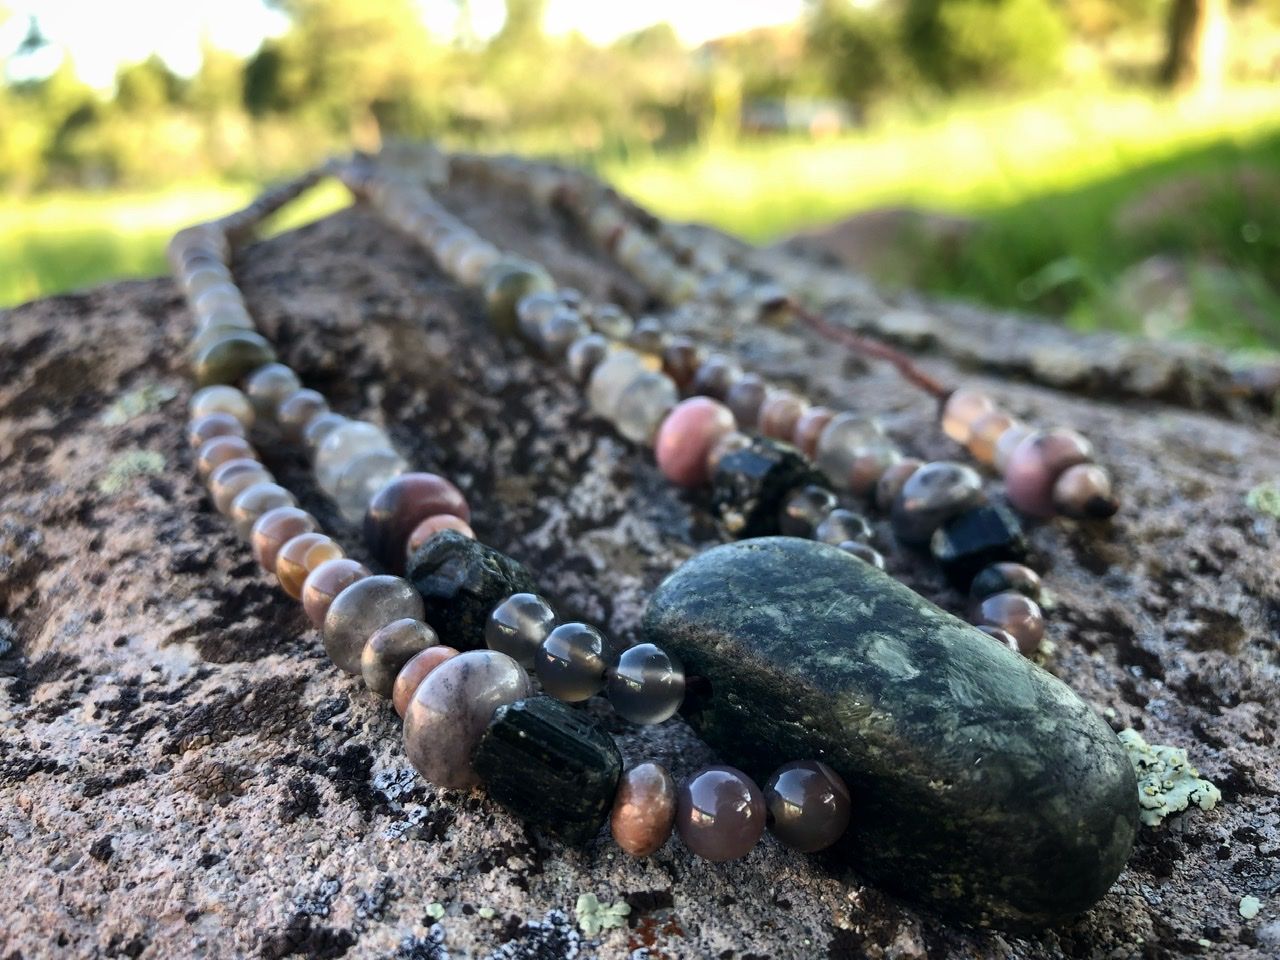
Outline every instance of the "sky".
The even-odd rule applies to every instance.
[[[26,33],[28,18],[34,14],[53,48],[23,61],[15,77],[44,75],[56,68],[66,50],[82,80],[102,90],[111,87],[118,67],[158,54],[177,72],[190,75],[199,67],[201,43],[205,37],[215,46],[244,56],[253,52],[265,38],[283,31],[288,21],[258,0],[0,0],[0,8],[11,14],[0,26],[0,50],[13,51]],[[605,0],[548,0],[544,27],[554,35],[576,30],[594,42],[607,43],[621,35],[661,22],[669,22],[688,45],[759,26],[788,22],[800,15],[804,0],[649,0],[636,4]],[[451,36],[456,24],[456,9],[451,0],[420,0],[425,22],[436,36]],[[472,0],[472,21],[479,36],[495,33],[503,21],[503,0]]]

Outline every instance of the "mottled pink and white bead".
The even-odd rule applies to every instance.
[[[708,479],[708,455],[720,440],[735,429],[735,419],[728,407],[718,401],[699,396],[685,400],[675,406],[660,425],[655,442],[655,454],[658,466],[666,478],[677,485],[692,488],[706,483]]]
[[[1004,474],[1008,499],[1019,510],[1031,516],[1046,518],[1057,514],[1057,508],[1054,503],[1054,485],[1067,468],[1092,461],[1093,451],[1090,442],[1076,431],[1062,428],[1032,433],[1021,442],[1009,458]]]

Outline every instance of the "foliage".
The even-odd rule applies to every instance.
[[[969,87],[1025,87],[1047,80],[1058,72],[1066,39],[1065,25],[1057,8],[1048,0],[907,0],[902,23],[903,45],[919,71],[940,88],[954,90]]]

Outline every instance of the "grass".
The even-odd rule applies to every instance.
[[[1174,103],[1135,93],[1058,94],[1011,100],[976,100],[882,118],[868,130],[825,142],[786,140],[713,142],[685,151],[600,161],[601,174],[665,215],[709,222],[759,241],[875,207],[906,204],[974,217],[979,225],[959,248],[942,251],[903,238],[886,259],[903,267],[884,279],[1005,307],[1023,307],[1058,316],[1078,326],[1141,329],[1132,311],[1117,302],[1116,281],[1127,267],[1155,253],[1186,257],[1190,310],[1146,332],[1191,336],[1242,347],[1280,348],[1280,204],[1258,205],[1228,186],[1136,234],[1115,230],[1116,216],[1128,203],[1171,179],[1208,175],[1224,178],[1252,169],[1280,179],[1280,90],[1237,90],[1215,103]],[[116,277],[160,273],[166,236],[179,226],[235,208],[252,194],[250,184],[173,189],[153,194],[51,195],[11,204],[0,212],[0,261],[14,265],[0,273],[0,305]],[[344,202],[336,187],[285,213],[281,227],[312,218]]]

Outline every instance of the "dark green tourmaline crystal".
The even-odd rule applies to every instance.
[[[1106,892],[1130,854],[1137,826],[1137,789],[1130,764],[1114,733],[1093,710],[1056,678],[857,558],[829,545],[792,538],[767,538],[720,546],[693,558],[665,580],[652,597],[643,624],[644,638],[683,659],[693,683],[683,712],[719,756],[763,782],[781,764],[802,759],[822,760],[845,779],[853,796],[853,822],[835,851],[880,884],[971,923],[1019,927],[1054,923],[1084,911]]]
[[[533,696],[499,708],[476,748],[472,763],[491,797],[521,818],[537,825],[570,844],[583,844],[595,836],[611,810],[623,762],[615,742],[586,713],[547,696]]]
[[[747,447],[726,453],[720,460],[712,479],[712,507],[727,532],[738,538],[766,536],[778,533],[781,513],[790,494],[806,485],[831,486],[825,476],[813,468],[800,452],[790,445],[767,437],[755,436]]]
[[[1014,514],[1003,506],[994,504],[973,508],[951,519],[933,534],[930,549],[950,583],[962,592],[968,589],[974,577],[987,566],[1000,561],[1021,561],[1026,555],[1026,545],[1020,523]]]
[[[443,643],[461,650],[483,648],[486,622],[495,607],[511,594],[535,592],[535,582],[521,563],[452,529],[434,534],[410,559],[406,576],[423,597],[425,608],[425,621],[435,629]]]

